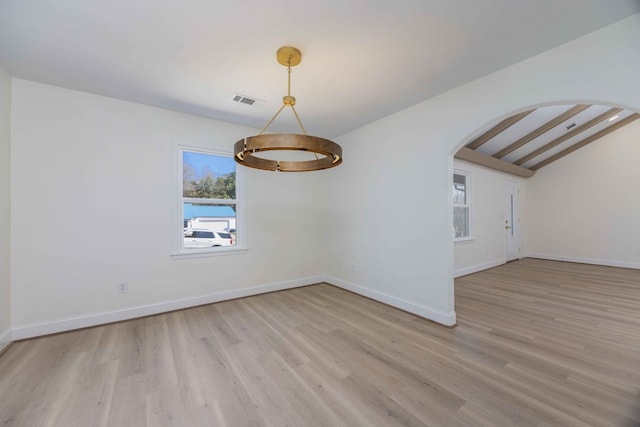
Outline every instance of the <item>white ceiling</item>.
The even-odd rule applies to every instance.
[[[181,0],[0,0],[0,62],[12,76],[257,127],[261,127],[279,107],[286,92],[286,70],[275,61],[275,52],[281,45],[296,45],[303,53],[303,62],[292,71],[292,94],[297,97],[297,109],[309,133],[331,138],[551,48],[640,11],[640,0],[321,0]],[[287,110],[270,129],[283,132],[298,131],[293,117]],[[266,101],[257,108],[231,101],[236,92]]]

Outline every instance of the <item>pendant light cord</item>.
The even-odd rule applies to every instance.
[[[261,130],[258,135],[259,136],[263,134],[264,132],[269,126],[277,117],[286,106],[286,104],[283,104],[280,108],[274,115]]]
[[[293,104],[290,105],[290,106],[301,129],[304,135],[307,135],[306,129],[304,127],[297,113]],[[291,96],[291,63],[289,59],[288,66],[288,96]]]
[[[288,65],[288,90],[287,95],[290,96],[291,96],[291,58],[289,58]]]
[[[287,66],[288,71],[287,96],[285,99],[292,99],[293,103],[288,103],[283,101],[283,104],[280,108],[261,130],[258,135],[258,136],[262,135],[265,131],[278,116],[282,111],[285,107],[290,106],[299,125],[304,135],[308,135],[296,110],[294,106],[295,100],[291,95],[291,58],[289,58]],[[318,160],[318,155],[314,152],[313,154],[316,160]]]

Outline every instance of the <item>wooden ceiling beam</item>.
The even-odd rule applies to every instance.
[[[525,111],[507,118],[503,120],[499,123],[466,145],[466,147],[471,149],[475,149],[479,147],[497,135],[501,133],[528,115],[536,110],[534,109]]]
[[[640,118],[640,114],[634,113],[626,118],[594,134],[546,159],[530,167],[531,170],[535,171],[565,156],[610,133]]]
[[[493,155],[493,157],[500,159],[536,138],[545,133],[572,117],[592,106],[587,104],[578,104],[567,111],[546,123],[498,152]]]
[[[500,171],[527,178],[533,176],[535,172],[531,170],[513,164],[471,149],[463,146],[454,156],[457,159],[466,161]]]
[[[522,157],[514,162],[513,163],[517,165],[521,165],[536,157],[554,147],[558,145],[607,119],[623,110],[622,108],[612,108],[578,127],[548,143],[536,150]]]

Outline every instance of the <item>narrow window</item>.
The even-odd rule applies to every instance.
[[[469,188],[470,174],[462,172],[456,171],[453,176],[453,215],[454,239],[462,239],[470,237],[470,219],[471,213]]]

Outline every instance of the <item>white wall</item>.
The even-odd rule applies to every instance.
[[[243,254],[183,260],[170,258],[171,214],[175,205],[172,189],[173,144],[174,140],[206,144],[213,148],[231,150],[235,141],[257,130],[245,127],[22,80],[13,79],[12,164],[12,320],[16,338],[100,322],[227,297],[242,295],[243,290],[267,284],[266,290],[314,282],[323,271],[324,243],[315,213],[325,201],[322,183],[325,173],[290,174],[248,170],[247,227],[249,251]],[[115,290],[118,282],[129,282],[129,294],[119,296]],[[145,307],[173,300],[173,305]]]
[[[0,65],[0,351],[10,340],[11,313],[10,252],[10,132],[11,110],[11,77]]]
[[[471,173],[470,182],[471,208],[471,222],[472,240],[454,242],[454,276],[458,277],[506,263],[505,244],[505,181],[510,181],[518,183],[520,191],[519,224],[525,224],[523,204],[526,194],[526,180],[522,178],[463,161],[454,159],[454,168]],[[521,240],[524,235],[521,231]]]
[[[335,174],[328,176],[332,186],[330,219],[335,231],[330,236],[327,271],[334,282],[369,295],[374,296],[447,324],[455,323],[453,284],[453,243],[451,238],[452,202],[449,186],[453,163],[452,156],[469,138],[487,128],[489,124],[532,106],[550,103],[589,102],[610,103],[640,111],[640,87],[637,83],[640,67],[637,43],[640,38],[640,18],[639,14],[539,55],[370,124],[341,137],[345,161]],[[381,230],[386,218],[395,217],[399,213],[404,216],[397,230]]]
[[[527,227],[527,252],[529,256],[627,267],[640,268],[640,198],[638,194],[640,186],[640,119],[541,169],[529,181],[528,205],[530,220]]]

